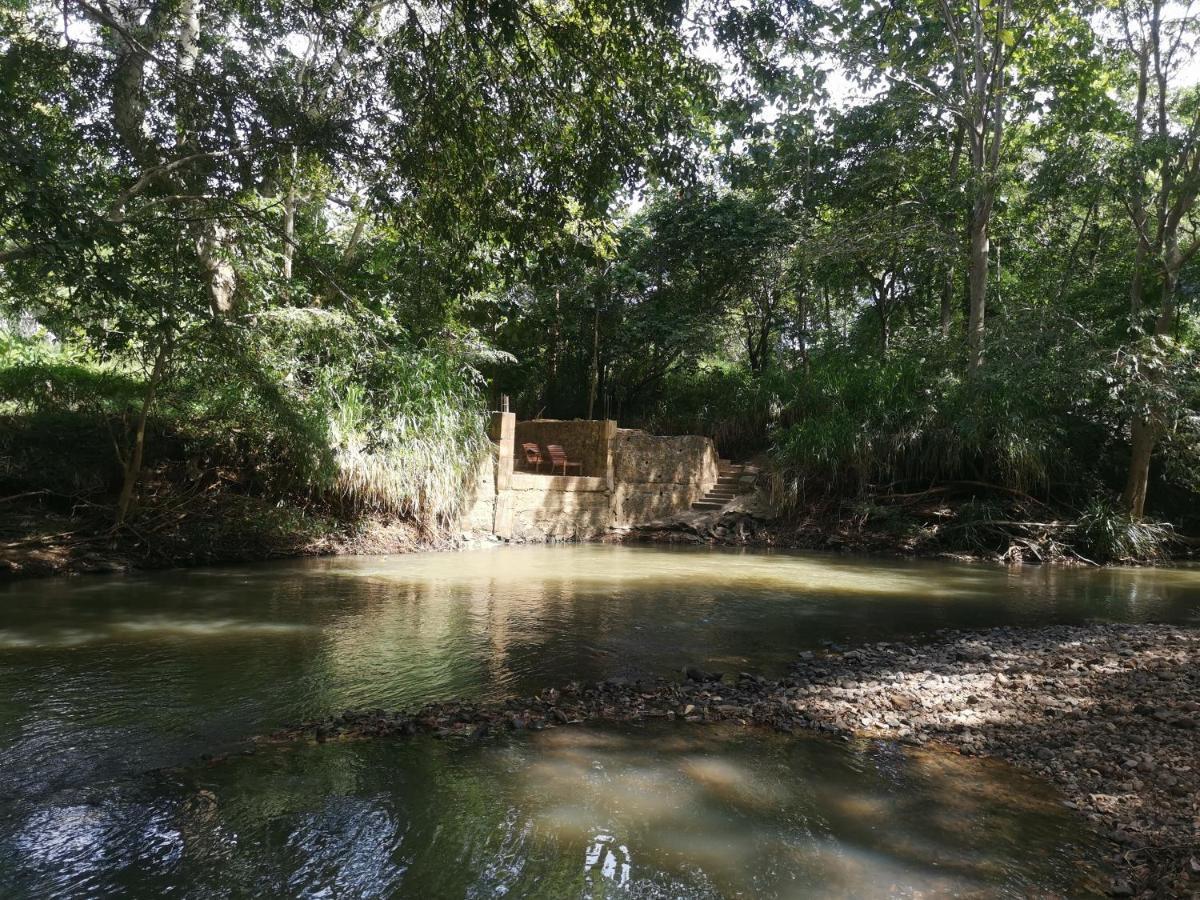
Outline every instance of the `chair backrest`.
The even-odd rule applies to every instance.
[[[560,463],[566,460],[566,455],[562,446],[555,444],[548,444],[547,449],[551,458],[554,463]]]
[[[542,458],[539,446],[535,443],[526,442],[522,444],[526,461],[532,463],[541,462]]]

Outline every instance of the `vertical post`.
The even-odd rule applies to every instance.
[[[605,419],[602,423],[601,433],[602,437],[603,451],[601,458],[604,462],[604,471],[607,489],[611,497],[615,487],[613,446],[617,430],[617,420]]]
[[[496,445],[495,482],[495,497],[493,533],[502,538],[512,537],[512,501],[510,489],[514,464],[515,414],[507,411],[493,413],[489,428],[489,435]]]

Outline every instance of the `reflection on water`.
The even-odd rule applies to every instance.
[[[592,545],[514,548],[466,553],[321,560],[120,577],[16,582],[0,586],[0,808],[19,802],[24,813],[0,826],[0,843],[25,860],[68,852],[103,862],[103,869],[128,865],[130,836],[160,859],[194,859],[199,845],[219,859],[238,834],[195,824],[213,811],[198,804],[183,826],[159,807],[129,800],[147,770],[235,747],[248,736],[350,707],[408,707],[454,695],[496,700],[571,680],[673,673],[686,663],[713,670],[781,672],[797,650],[832,641],[892,639],[948,627],[1091,620],[1200,621],[1200,569],[1131,570],[1009,569],[980,565]],[[356,793],[340,812],[347,824],[371,821],[369,839],[382,842],[358,874],[339,871],[351,894],[364,882],[401,877],[391,844],[414,826]],[[681,760],[678,775],[748,817],[785,787],[742,778],[724,757]],[[321,879],[348,827],[321,806],[320,827],[293,832],[274,851],[293,862],[289,877]],[[574,832],[581,860],[596,856],[589,872],[607,884],[630,864],[635,883],[639,848],[616,830]],[[527,837],[520,829],[555,815],[550,806],[533,819],[514,814],[511,846],[447,842],[440,850],[493,867],[499,880]],[[297,796],[355,793],[324,780],[358,778],[352,753],[344,771],[292,771],[278,802],[289,809]],[[661,852],[719,872],[713,854],[746,836],[693,834],[673,847],[667,830]],[[810,784],[813,802],[867,822],[879,797],[843,792],[827,796]],[[631,809],[654,802],[658,775],[631,771],[611,790]],[[548,777],[568,757],[564,750],[527,767]],[[953,797],[921,816],[954,816]],[[93,792],[121,784],[120,800]],[[920,832],[901,832],[891,840],[920,841]],[[843,846],[838,865],[856,858]]]
[[[583,545],[369,558],[343,558],[117,577],[15,582],[0,588],[0,767],[20,791],[38,792],[108,774],[180,762],[290,722],[323,716],[346,707],[407,707],[450,696],[498,699],[573,680],[675,673],[687,663],[713,670],[782,672],[797,651],[830,640],[890,639],[950,626],[1088,619],[1194,621],[1200,616],[1200,569],[1082,570],[868,560],[821,556]]]
[[[189,896],[263,895],[267,896],[562,897],[630,896],[753,897],[1009,894],[1051,891],[1077,895],[1103,883],[1089,862],[1097,848],[1040,786],[1004,768],[872,744],[846,746],[813,739],[662,724],[648,729],[555,730],[471,748],[427,740],[315,746],[228,761],[124,792],[115,789],[88,804],[16,818],[0,853],[12,889],[30,893],[155,895],[186,884]]]

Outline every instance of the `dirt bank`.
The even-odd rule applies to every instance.
[[[368,517],[341,519],[327,511],[216,491],[212,497],[181,499],[145,507],[124,526],[113,528],[110,508],[81,504],[62,510],[57,504],[9,503],[0,507],[0,578],[119,572],[324,555],[401,553],[429,549],[446,549],[458,543],[450,536],[427,533],[410,522]]]

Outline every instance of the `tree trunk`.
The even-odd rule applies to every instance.
[[[798,347],[803,371],[808,374],[810,369],[809,348],[809,307],[807,289],[802,287],[797,292],[797,335]]]
[[[940,312],[940,330],[943,338],[950,338],[954,296],[954,275],[953,268],[947,264],[945,268],[941,297]]]
[[[1130,293],[1131,327],[1140,331],[1144,289],[1144,271],[1150,248],[1146,229],[1148,220],[1145,198],[1144,173],[1141,168],[1141,154],[1145,123],[1145,114],[1149,85],[1149,48],[1143,45],[1139,50],[1139,72],[1138,76],[1133,141],[1135,164],[1131,173],[1132,217],[1137,241]]]
[[[895,278],[893,273],[890,283],[887,275],[881,276],[869,275],[880,329],[879,339],[880,359],[886,359],[890,346],[890,316]]]
[[[587,420],[593,419],[594,410],[599,376],[599,309],[598,304],[594,307],[592,354],[587,413]]]
[[[970,224],[968,332],[968,346],[969,352],[968,369],[971,374],[977,372],[982,365],[984,356],[985,313],[990,242],[988,232],[990,213],[987,202],[980,199],[973,210]]]
[[[216,221],[199,224],[199,235],[196,241],[197,258],[209,297],[210,306],[214,316],[226,316],[234,311],[237,282],[236,270],[222,253],[230,238],[225,228]]]
[[[298,164],[297,151],[293,147],[288,183],[284,199],[283,216],[283,232],[281,276],[285,283],[291,281],[293,272],[293,264],[295,241],[295,218],[297,198],[296,183]],[[285,292],[291,288],[285,286]]]
[[[560,290],[555,288],[554,313],[551,325],[551,332],[547,358],[547,369],[544,390],[543,409],[548,411],[548,415],[553,416],[555,412],[554,406],[557,396],[560,326]]]
[[[1153,424],[1145,416],[1137,416],[1131,425],[1131,452],[1130,465],[1126,483],[1122,498],[1122,504],[1130,518],[1139,519],[1143,517],[1149,478],[1150,463],[1157,438]]]
[[[1130,518],[1139,519],[1143,517],[1148,486],[1150,465],[1159,434],[1152,412],[1151,417],[1137,415],[1131,425],[1131,450],[1130,465],[1122,500],[1122,504]],[[1155,336],[1164,336],[1169,333],[1174,317],[1176,284],[1182,260],[1173,239],[1168,239],[1167,259],[1163,274],[1162,304],[1155,325]]]
[[[169,339],[164,337],[158,349],[143,399],[134,437],[134,444],[124,461],[124,475],[122,487],[119,496],[114,521],[114,527],[119,527],[124,523],[131,505],[136,485],[140,475],[144,453],[145,433],[149,412],[153,405],[166,363],[168,353]]]

